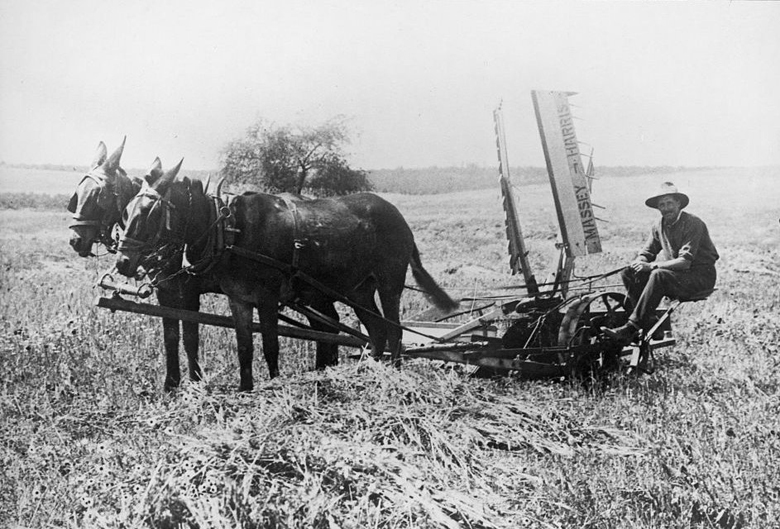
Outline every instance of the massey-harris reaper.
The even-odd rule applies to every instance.
[[[99,284],[115,294],[97,299],[97,306],[187,322],[237,328],[242,389],[251,389],[251,332],[261,332],[271,375],[278,373],[273,355],[276,335],[317,341],[317,367],[336,363],[338,346],[370,348],[380,356],[388,345],[391,357],[422,358],[471,365],[482,375],[513,373],[526,378],[587,377],[621,368],[634,373],[649,372],[652,350],[673,344],[669,317],[683,300],[675,300],[659,317],[653,328],[626,347],[599,330],[624,325],[629,316],[624,293],[593,288],[593,284],[620,271],[571,280],[575,258],[602,251],[591,197],[592,161],[584,168],[566,92],[534,91],[532,97],[560,228],[555,267],[549,281],[538,283],[529,265],[510,180],[501,109],[494,112],[499,171],[512,274],[523,274],[525,294],[521,296],[493,298],[476,311],[453,313],[453,304],[422,268],[410,231],[400,241],[396,233],[407,233],[408,227],[393,207],[378,198],[358,198],[326,203],[325,211],[312,205],[319,202],[291,196],[269,197],[270,206],[286,216],[289,248],[264,250],[261,243],[254,247],[245,243],[249,220],[241,202],[221,196],[219,184],[214,195],[189,181],[172,185],[175,172],[150,189],[142,190],[125,210],[126,233],[119,246],[118,268],[126,275],[135,275],[139,259],[160,263],[186,255],[188,263],[172,274],[204,276],[219,286],[206,291],[228,294],[234,318],[188,310],[123,300],[120,294],[147,297],[156,285],[170,280],[171,274],[157,275],[150,284],[138,286],[119,284],[107,273]],[[383,284],[378,277],[404,277],[408,263],[423,290],[445,314],[435,321],[398,322],[399,284]],[[361,246],[375,249],[337,264],[321,255],[327,245]],[[334,302],[344,303],[353,309],[363,325],[360,330],[339,322]],[[210,204],[201,217],[185,215],[200,199]],[[308,326],[284,315],[279,309],[290,308],[309,319]],[[235,263],[237,273],[225,279],[225,262]],[[327,230],[334,226],[348,235],[346,242]],[[365,280],[353,274],[353,267],[365,268]],[[252,321],[252,303],[260,311],[260,321]],[[178,205],[172,195],[174,188],[181,194]],[[379,294],[383,312],[376,305],[374,294]],[[391,231],[381,227],[390,217]],[[453,317],[472,319],[454,324]],[[264,220],[254,226],[267,226],[272,221]],[[199,220],[204,228],[192,230]],[[371,225],[371,237],[363,227]]]
[[[553,271],[545,283],[538,283],[529,264],[511,184],[501,108],[494,111],[494,118],[501,187],[512,274],[522,274],[526,296],[499,300],[483,308],[484,312],[464,323],[447,323],[445,318],[433,323],[414,323],[415,330],[434,333],[437,339],[406,348],[406,356],[427,358],[478,366],[477,373],[489,375],[512,372],[527,378],[563,377],[590,377],[602,372],[624,369],[630,373],[650,372],[652,351],[676,343],[671,334],[670,316],[683,300],[673,300],[668,309],[658,311],[658,319],[654,326],[628,346],[618,343],[600,330],[626,324],[630,312],[624,293],[595,288],[594,284],[622,271],[618,269],[595,276],[572,279],[575,258],[602,251],[591,195],[593,176],[592,153],[587,168],[583,165],[568,98],[573,92],[532,91],[532,98],[560,228]],[[703,293],[692,300],[704,299],[708,293]],[[505,329],[501,336],[496,336],[496,329]]]

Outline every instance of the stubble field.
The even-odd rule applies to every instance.
[[[461,370],[424,361],[408,361],[399,370],[371,361],[344,361],[336,368],[313,373],[313,346],[289,340],[283,343],[281,378],[268,382],[257,338],[254,393],[236,394],[238,373],[233,332],[209,327],[200,333],[205,383],[186,383],[176,394],[164,394],[161,324],[153,318],[94,308],[98,275],[113,264],[110,256],[81,260],[67,245],[67,211],[0,210],[0,525],[11,527],[364,527],[595,528],[780,527],[780,209],[780,169],[698,171],[648,177],[606,178],[595,183],[594,201],[607,209],[598,211],[604,253],[578,260],[576,274],[587,275],[613,270],[632,258],[657,214],[642,204],[663,180],[671,180],[692,197],[689,211],[705,219],[720,253],[718,291],[706,302],[684,305],[673,318],[677,346],[659,351],[657,372],[637,379],[615,378],[604,389],[590,390],[567,383],[472,379]],[[454,297],[506,292],[500,288],[521,282],[507,274],[506,245],[498,190],[424,196],[386,195],[409,220],[426,267]],[[521,219],[537,278],[548,272],[557,224],[548,185],[517,187]],[[407,317],[428,307],[418,294],[408,290],[402,303]],[[226,313],[224,300],[208,296],[202,310]]]

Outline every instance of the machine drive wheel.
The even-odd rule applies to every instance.
[[[615,370],[618,365],[618,357],[623,347],[613,342],[600,331],[601,327],[617,327],[627,323],[629,314],[626,308],[626,299],[623,293],[604,291],[585,295],[571,303],[561,323],[558,338],[558,345],[574,347],[584,345],[596,345],[595,351],[575,352],[571,357],[567,366],[569,374],[573,378],[588,380],[598,378],[601,374]]]

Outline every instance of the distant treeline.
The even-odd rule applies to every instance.
[[[23,164],[19,163],[9,164],[3,161],[0,161],[0,166],[15,168],[27,169],[72,172],[85,171],[89,170],[87,166],[78,166],[62,164]]]
[[[0,193],[0,209],[21,209],[25,208],[34,209],[55,210],[60,209],[64,211],[67,207],[71,196],[59,194],[55,195],[36,193]]]
[[[474,164],[460,167],[405,168],[369,170],[369,179],[375,191],[387,193],[414,194],[435,194],[492,188],[497,185],[498,171],[497,167],[481,167]],[[596,168],[596,176],[615,177],[628,177],[642,175],[713,169],[708,167],[656,166],[613,166]],[[544,183],[548,182],[547,170],[543,167],[525,167],[518,166],[509,168],[514,186]],[[76,172],[85,173],[89,168],[85,166],[80,166],[49,164],[6,164],[0,161],[0,165],[25,169]],[[184,170],[180,174],[205,180],[209,174],[214,179],[218,178],[218,170]],[[14,195],[13,203],[23,203],[30,200],[28,194]],[[131,169],[127,172],[132,176],[141,176],[147,171],[140,169]],[[0,207],[10,207],[6,193]]]
[[[373,170],[369,172],[369,178],[377,192],[387,192],[407,194],[435,194],[491,188],[497,186],[498,171],[497,167],[480,167],[473,164],[462,167],[437,167],[409,169],[404,168]],[[617,166],[613,167],[597,167],[595,176],[620,177],[627,177],[640,175],[669,173],[683,171],[694,171],[708,169],[703,167],[694,168],[688,167],[658,166],[654,167],[640,166]],[[549,182],[546,167],[519,167],[510,167],[511,182],[517,186]]]
[[[0,161],[0,167],[18,168],[22,169],[71,172],[86,174],[90,168],[84,165],[48,164],[10,164]],[[212,178],[217,178],[218,170],[187,170],[186,166],[182,171],[181,175],[204,179],[209,175],[212,175]],[[140,177],[147,173],[147,169],[126,169],[128,175]]]

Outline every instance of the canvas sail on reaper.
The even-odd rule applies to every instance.
[[[574,92],[546,91],[534,90],[532,97],[557,213],[562,237],[568,257],[576,257],[601,252],[601,243],[591,200],[589,181],[582,161],[568,98]]]

